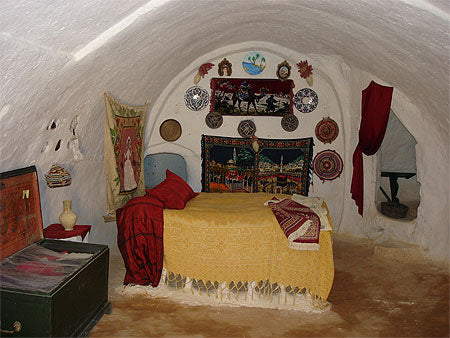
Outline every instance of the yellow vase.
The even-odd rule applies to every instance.
[[[311,74],[310,77],[309,75],[306,79],[306,81],[310,87],[311,86],[313,85],[313,78]]]
[[[77,220],[77,215],[72,211],[71,204],[71,200],[67,200],[63,201],[63,212],[60,214],[59,219],[61,224],[65,229],[66,231],[70,231],[74,229],[74,226]]]

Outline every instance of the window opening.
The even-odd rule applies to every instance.
[[[417,180],[416,159],[415,146],[417,142],[407,129],[391,109],[388,123],[383,141],[378,153],[379,167],[377,181],[376,204],[379,211],[388,217],[409,220],[417,217],[417,209],[420,203],[420,195],[419,193],[420,185]]]

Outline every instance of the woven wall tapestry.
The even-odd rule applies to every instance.
[[[140,106],[129,106],[121,103],[107,93],[104,94],[105,106],[105,129],[104,133],[106,188],[106,209],[108,213],[112,212],[121,207],[130,199],[136,196],[143,195],[145,191],[144,175],[143,170],[143,162],[145,118],[148,104]]]
[[[211,98],[210,111],[219,113],[222,115],[227,115],[244,116],[248,115],[259,116],[282,116],[286,114],[293,113],[293,93],[294,83],[292,80],[266,79],[219,78],[212,78],[210,83],[211,89]]]
[[[251,139],[222,137],[202,135],[202,192],[258,192],[279,193],[308,195],[313,152],[313,138],[283,140],[267,139],[258,139],[259,149],[255,154],[251,144]]]

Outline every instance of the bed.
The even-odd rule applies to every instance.
[[[289,248],[287,239],[270,208],[263,204],[274,196],[281,199],[293,197],[289,195],[261,193],[202,193],[188,201],[183,209],[163,209],[163,267],[161,278],[162,284],[193,293],[206,294],[220,300],[239,299],[244,302],[253,301],[262,296],[272,302],[285,305],[290,301],[295,303],[297,295],[309,296],[319,306],[326,304],[334,280],[334,268],[332,242],[332,224],[325,202],[319,199],[295,196],[300,202],[322,212],[321,221],[328,224],[319,233],[319,250],[294,250]],[[153,154],[146,157],[144,163],[146,183],[146,189],[152,189],[163,180],[166,169],[170,169],[185,180],[186,174],[184,159],[177,154]]]

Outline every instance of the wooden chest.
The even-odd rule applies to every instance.
[[[0,174],[0,210],[1,262],[0,285],[1,307],[1,335],[35,337],[43,336],[54,337],[85,336],[105,312],[110,314],[111,308],[108,298],[109,247],[105,245],[71,242],[59,240],[43,239],[42,221],[36,169],[34,166]]]

